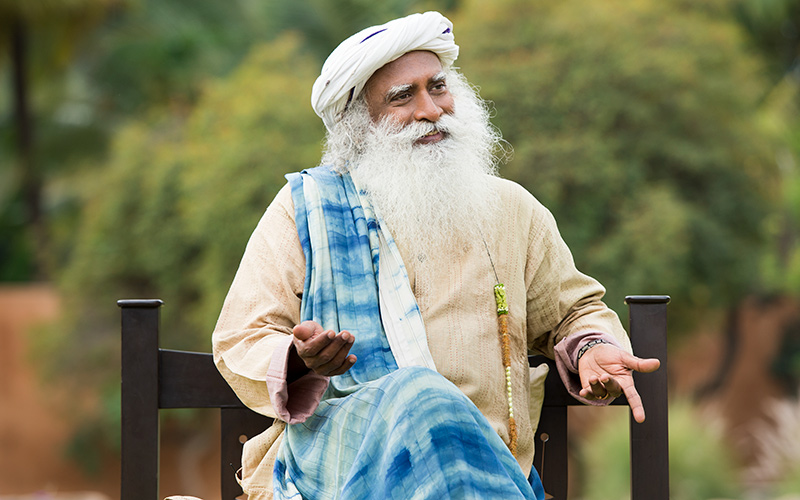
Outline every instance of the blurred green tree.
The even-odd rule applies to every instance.
[[[765,63],[770,75],[770,79],[774,82],[780,81],[790,72],[796,71],[800,49],[800,0],[738,0],[732,3],[732,7],[735,17],[746,33],[750,42],[759,52]]]
[[[223,3],[207,0],[79,0],[46,2],[36,1],[0,0],[0,32],[10,36],[0,38],[0,64],[9,64],[9,87],[14,89],[12,97],[0,100],[0,150],[16,151],[16,155],[0,155],[0,281],[20,281],[48,277],[50,269],[60,268],[71,245],[70,237],[78,208],[80,186],[72,176],[74,172],[101,166],[110,140],[120,126],[149,112],[154,107],[168,106],[177,113],[186,113],[192,107],[205,78],[226,74],[238,64],[253,43],[273,38],[280,28],[272,25],[264,3],[251,0],[235,0]]]
[[[432,7],[441,9],[456,4],[456,0],[421,0],[374,3],[352,0],[297,2],[293,0],[234,0],[223,3],[211,0],[81,0],[66,2],[25,2],[17,0],[0,0],[0,28],[13,36],[0,39],[0,49],[12,55],[16,87],[16,99],[0,100],[0,149],[13,149],[12,139],[17,137],[18,162],[5,155],[0,156],[0,281],[23,281],[35,277],[37,268],[57,268],[63,265],[72,244],[71,236],[80,206],[80,175],[73,179],[75,170],[92,169],[103,162],[111,138],[127,121],[140,119],[153,108],[166,106],[179,115],[191,112],[205,78],[224,75],[236,67],[253,44],[271,40],[287,31],[303,32],[303,51],[313,54],[320,64],[328,51],[350,32],[417,10]],[[17,118],[6,121],[1,118],[5,111]],[[35,228],[36,239],[28,237],[30,227]],[[28,73],[21,65],[30,61]],[[27,57],[15,57],[26,50]],[[31,78],[20,78],[30,72]]]
[[[290,26],[304,34],[307,48],[322,62],[339,43],[351,35],[367,27],[384,23],[392,19],[416,12],[422,12],[430,9],[446,12],[456,9],[460,5],[460,0],[385,0],[381,2],[375,2],[371,0],[308,0],[301,2],[290,0],[283,0],[271,11],[281,26]]]
[[[156,295],[166,298],[165,323],[168,339],[183,347],[205,347],[213,324],[248,237],[272,197],[284,183],[283,174],[317,164],[320,140],[325,131],[308,104],[311,95],[307,82],[314,79],[317,69],[314,61],[302,55],[298,37],[288,36],[256,48],[230,77],[206,83],[196,108],[186,118],[166,112],[155,112],[148,120],[127,125],[115,140],[107,169],[87,174],[82,224],[75,236],[74,254],[62,277],[67,296],[79,300],[82,311],[96,309],[99,302],[128,295],[147,296]]]
[[[49,376],[69,373],[67,383],[108,400],[101,407],[112,408],[118,399],[118,364],[109,362],[119,353],[118,315],[112,302],[117,298],[159,296],[166,300],[162,318],[164,342],[171,347],[209,351],[209,336],[248,237],[272,197],[285,182],[282,174],[315,165],[319,159],[319,141],[325,131],[309,105],[310,85],[318,70],[316,62],[303,55],[298,37],[290,35],[256,48],[230,77],[205,83],[195,109],[186,116],[165,110],[152,112],[148,119],[126,125],[114,140],[106,169],[84,174],[80,225],[74,236],[74,251],[61,279],[68,312],[61,322],[37,338],[37,356],[46,361]],[[86,459],[101,442],[113,442],[118,413],[93,410],[80,416],[84,428],[78,433],[84,446],[76,453]]]
[[[771,209],[769,198],[774,191],[775,167],[767,146],[769,139],[756,120],[765,85],[761,64],[748,50],[726,2],[588,1],[530,3],[519,0],[504,0],[491,3],[467,2],[457,23],[462,48],[461,66],[468,77],[481,86],[483,96],[495,103],[497,124],[516,151],[513,160],[503,171],[537,195],[554,213],[580,268],[607,285],[609,305],[620,309],[624,294],[661,293],[674,295],[673,313],[703,310],[710,305],[728,306],[753,289],[758,277],[755,262],[763,244],[763,221]]]
[[[96,105],[103,107],[103,117],[109,125],[116,121],[139,117],[154,107],[168,106],[177,112],[187,112],[195,102],[206,78],[224,76],[238,66],[253,44],[273,39],[281,28],[271,22],[268,9],[273,2],[258,2],[251,0],[234,0],[224,3],[211,0],[137,0],[134,4],[107,17],[104,23],[92,34],[92,45],[82,52],[78,65],[92,86]]]
[[[503,174],[522,182],[554,212],[581,268],[599,278],[609,288],[609,304],[621,308],[621,296],[630,293],[671,293],[686,310],[714,303],[728,305],[747,292],[755,278],[754,256],[759,253],[773,174],[764,134],[755,117],[765,87],[759,62],[748,53],[724,2],[588,1],[531,3],[521,0],[500,0],[492,3],[460,2],[455,20],[463,70],[496,105],[496,122],[515,148],[515,157]],[[118,350],[117,317],[111,301],[124,297],[162,296],[167,302],[163,315],[165,343],[174,348],[208,349],[208,338],[249,233],[288,173],[317,163],[323,127],[308,106],[311,81],[317,76],[321,55],[356,29],[404,13],[401,1],[381,4],[367,17],[345,14],[368,8],[364,2],[264,2],[241,0],[231,13],[219,6],[182,0],[142,1],[142,10],[122,16],[98,36],[99,47],[82,59],[96,109],[116,110],[106,122],[113,133],[106,160],[94,159],[62,182],[78,211],[74,223],[60,225],[66,264],[61,280],[71,315],[40,339],[40,351],[54,373],[70,373],[73,381],[108,398],[105,407],[114,408],[119,372],[111,354]],[[280,35],[285,23],[262,13],[281,12],[303,35]],[[235,29],[272,40],[247,53],[248,40]],[[224,75],[235,66],[231,75],[208,82],[204,74]],[[86,418],[87,427],[116,428]],[[319,7],[314,16],[303,14],[308,5]],[[94,418],[113,420],[119,416],[108,412]]]
[[[395,17],[424,2],[394,2],[374,7],[357,1],[332,2],[300,24],[288,24],[303,7],[287,0],[267,5],[241,0],[231,12],[220,12],[221,6],[192,3],[192,12],[181,19],[180,10],[189,8],[185,0],[171,0],[160,5],[142,4],[142,12],[127,15],[117,28],[105,27],[97,39],[109,41],[93,53],[92,72],[108,74],[94,83],[109,94],[122,87],[117,106],[131,111],[148,103],[148,111],[122,128],[111,146],[111,156],[102,173],[88,169],[69,180],[81,198],[80,229],[67,240],[73,247],[63,277],[70,297],[83,297],[81,308],[92,309],[96,298],[154,294],[167,297],[177,310],[198,301],[203,321],[182,320],[181,332],[210,330],[246,239],[256,222],[243,216],[248,208],[252,215],[264,209],[282,181],[282,173],[317,164],[324,129],[309,107],[310,88],[320,65],[308,34],[320,29],[337,34],[325,37],[326,43],[337,44],[342,16],[353,30]],[[275,50],[274,57],[283,62],[268,66],[260,59],[242,61],[233,76],[204,86],[202,74],[224,73],[244,43],[237,33],[261,30],[265,39],[282,32],[293,32],[257,49],[260,54]],[[248,121],[231,114],[237,103],[242,103],[242,113],[250,113]],[[257,170],[232,178],[231,172],[248,168]],[[262,168],[261,161],[278,158],[273,167]],[[212,97],[223,91],[228,93],[215,104]],[[225,238],[211,237],[214,231],[225,231]],[[202,272],[185,272],[196,265],[202,267]],[[285,161],[279,151],[290,148]],[[163,78],[148,84],[156,73]],[[94,317],[87,310],[77,316]],[[234,99],[237,89],[245,96]],[[196,62],[192,58],[218,62]]]
[[[800,160],[800,43],[800,0],[742,0],[735,4],[737,18],[746,31],[752,44],[767,63],[771,84],[762,102],[760,119],[777,141],[774,151],[780,174],[780,190],[777,196],[779,207],[769,218],[766,225],[770,243],[763,253],[760,269],[763,293],[796,297],[800,297],[800,170],[797,165]],[[784,328],[782,346],[772,364],[773,374],[785,384],[787,396],[797,397],[795,389],[800,378],[800,347],[797,324],[789,324]]]
[[[52,265],[49,256],[50,244],[44,215],[43,196],[45,181],[41,155],[37,154],[36,114],[31,89],[35,82],[45,81],[64,70],[86,33],[101,20],[104,14],[114,5],[121,4],[123,0],[78,0],[67,2],[27,2],[20,0],[0,0],[0,31],[6,35],[0,39],[0,64],[7,61],[9,65],[11,97],[7,100],[10,117],[0,140],[0,150],[12,151],[0,163],[5,189],[0,190],[0,280],[19,280],[35,277],[40,279],[49,276]]]
[[[766,90],[762,102],[760,119],[777,141],[774,151],[779,166],[781,190],[778,194],[780,209],[773,213],[767,224],[771,244],[765,253],[761,268],[764,291],[768,293],[800,294],[800,174],[797,164],[800,153],[800,82],[798,76],[800,69],[800,0],[742,0],[734,4],[737,19],[744,28],[753,47],[757,49],[768,66],[771,84]]]

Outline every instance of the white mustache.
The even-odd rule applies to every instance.
[[[450,133],[451,128],[449,123],[456,118],[449,115],[443,115],[436,123],[424,121],[422,122],[414,122],[404,126],[395,122],[387,120],[375,126],[386,134],[390,136],[399,143],[407,143],[412,144],[422,137],[435,134],[439,132],[446,134]]]

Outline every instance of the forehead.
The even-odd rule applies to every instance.
[[[367,82],[365,88],[368,94],[376,92],[382,94],[395,86],[425,83],[442,71],[442,66],[437,55],[428,51],[415,51],[408,53],[378,69]]]

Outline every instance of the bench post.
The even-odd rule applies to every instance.
[[[158,369],[158,337],[161,300],[121,300],[116,303],[121,309],[121,378],[122,382],[121,393],[121,500],[158,500],[159,450]]]
[[[631,500],[669,500],[668,402],[667,385],[667,305],[670,299],[668,296],[628,296],[625,301],[629,306],[630,334],[633,350],[636,356],[643,358],[658,358],[662,364],[656,372],[648,374],[634,373],[635,386],[641,397],[646,413],[646,421],[640,424],[635,422],[631,414],[630,421],[631,477]]]

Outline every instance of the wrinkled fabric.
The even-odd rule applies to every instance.
[[[428,345],[438,372],[458,387],[480,410],[504,442],[508,442],[508,414],[506,387],[493,288],[498,279],[505,284],[510,313],[508,327],[511,338],[512,385],[519,437],[518,463],[523,471],[532,470],[534,433],[541,403],[542,378],[530,376],[526,354],[543,354],[553,359],[555,348],[566,338],[594,332],[609,332],[629,352],[631,346],[617,316],[602,303],[603,287],[577,270],[552,216],[526,189],[508,180],[487,176],[502,217],[485,232],[486,245],[480,242],[456,252],[427,255],[413,253],[404,241],[396,240],[428,335]],[[301,319],[300,310],[307,268],[295,221],[295,209],[288,183],[271,203],[252,234],[224,304],[212,338],[215,363],[245,405],[267,416],[278,416],[265,382],[271,359]],[[243,454],[242,485],[252,500],[273,499],[273,478],[275,459],[284,435],[285,422],[278,420],[271,428],[247,441]],[[487,257],[487,245],[496,269],[496,276]],[[530,414],[524,410],[530,403]]]
[[[434,371],[421,367],[399,369],[363,386],[360,390],[344,398],[333,398],[323,401],[315,414],[303,423],[288,426],[274,471],[275,498],[408,500],[477,499],[544,499],[543,495],[537,496],[511,453],[477,408],[458,388]],[[531,473],[533,484],[540,485],[538,476],[535,471]]]
[[[329,377],[320,375],[310,371],[292,382],[288,382],[288,368],[293,336],[286,335],[280,344],[276,346],[266,375],[266,385],[277,417],[287,423],[300,423],[310,416],[316,408],[328,385]]]
[[[280,499],[393,499],[483,498],[539,499],[515,458],[479,409],[458,388],[435,371],[422,367],[398,368],[383,331],[379,314],[377,280],[380,256],[375,245],[380,229],[375,219],[367,216],[349,175],[341,176],[324,167],[289,176],[298,233],[306,258],[306,278],[301,309],[302,320],[314,320],[329,329],[351,331],[356,339],[351,350],[359,359],[345,374],[333,377],[315,413],[302,423],[287,425],[275,464],[273,479],[274,497]],[[535,471],[530,472],[533,484],[540,485]]]
[[[449,20],[437,12],[427,12],[393,20],[385,24],[364,29],[345,40],[332,52],[324,64],[320,75],[313,85],[311,101],[313,109],[323,120],[327,129],[331,131],[349,102],[360,94],[371,75],[381,67],[411,51],[422,50],[434,52],[439,58],[443,67],[447,68],[457,59],[459,49],[455,43],[452,31],[453,25]]]

